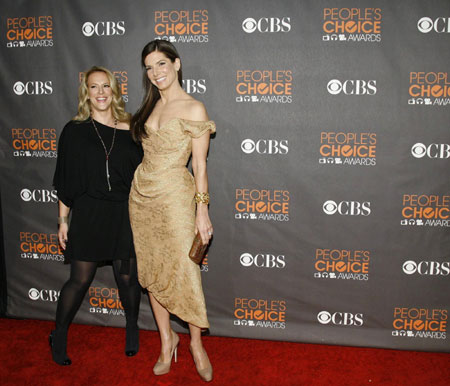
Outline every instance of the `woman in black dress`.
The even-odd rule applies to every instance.
[[[58,237],[66,258],[71,264],[70,277],[61,290],[56,313],[56,329],[51,332],[49,339],[52,351],[53,360],[60,365],[71,365],[71,360],[67,357],[66,346],[68,329],[94,277],[99,262],[111,261],[122,304],[125,310],[126,320],[126,338],[125,353],[129,356],[135,355],[139,347],[139,332],[137,323],[141,291],[137,278],[137,268],[128,211],[128,196],[135,169],[142,159],[142,149],[133,142],[129,130],[130,115],[125,112],[119,86],[113,74],[103,67],[93,67],[84,73],[79,89],[78,114],[64,127],[59,140],[57,164],[53,182],[59,198]],[[68,224],[68,215],[71,210],[70,231]]]

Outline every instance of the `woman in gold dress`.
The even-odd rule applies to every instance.
[[[161,337],[161,352],[153,370],[155,376],[169,373],[173,354],[177,360],[178,335],[171,329],[169,317],[171,312],[188,323],[191,337],[190,350],[200,377],[206,381],[212,380],[212,368],[201,340],[201,330],[209,327],[201,282],[200,267],[187,257],[195,234],[199,232],[204,244],[208,243],[214,231],[208,215],[209,198],[206,160],[211,132],[215,132],[215,123],[209,119],[204,105],[187,94],[182,88],[182,74],[180,58],[173,44],[164,40],[154,40],[143,48],[141,61],[144,72],[144,85],[146,93],[141,106],[131,120],[131,132],[135,141],[143,143],[144,157],[135,174],[129,200],[130,216],[137,258],[139,283],[148,290],[151,305]],[[189,172],[186,166],[191,155],[194,178]]]

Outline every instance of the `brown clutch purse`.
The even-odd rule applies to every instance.
[[[190,248],[189,257],[190,259],[197,264],[200,264],[204,256],[208,244],[203,244],[201,238],[201,237],[199,232],[198,231],[194,238],[191,249]]]

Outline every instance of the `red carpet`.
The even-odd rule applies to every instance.
[[[211,385],[356,385],[450,385],[450,354],[345,347],[229,338],[205,337],[204,343],[214,368],[214,379]],[[68,352],[73,364],[67,367],[57,366],[51,359],[47,338],[54,323],[41,321],[0,319],[0,385],[158,385],[162,386],[181,385],[199,385],[204,384],[197,375],[188,348],[188,336],[182,333],[177,363],[173,364],[170,374],[158,377],[152,375],[152,367],[159,354],[159,339],[156,332],[141,330],[141,349],[135,357],[128,358],[124,354],[124,329],[81,325],[72,325],[69,334],[69,347]]]

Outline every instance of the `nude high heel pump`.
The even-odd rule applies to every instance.
[[[174,361],[177,362],[177,349],[179,342],[179,338],[177,334],[172,330],[171,329],[172,339],[172,344],[170,357],[170,361],[167,363],[162,362],[158,359],[156,363],[153,368],[153,373],[156,375],[162,375],[167,374],[170,370],[172,359],[172,357],[174,357]]]
[[[193,353],[191,347],[189,347],[192,357],[193,357],[197,372],[203,381],[208,382],[212,381],[213,377],[213,371],[211,363],[209,361],[209,357],[208,360],[209,364],[206,368],[200,369],[199,368],[196,361]]]

